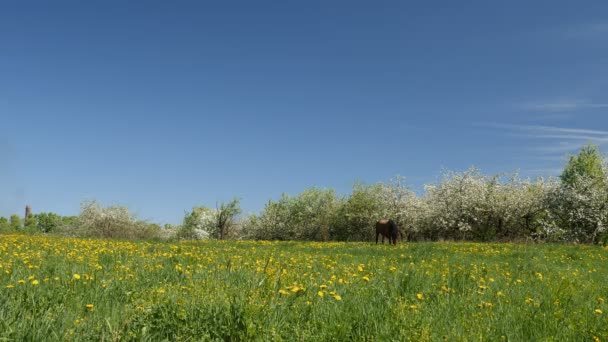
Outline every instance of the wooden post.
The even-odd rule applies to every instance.
[[[31,207],[30,205],[26,205],[25,212],[25,220],[26,220],[30,217],[31,213]]]

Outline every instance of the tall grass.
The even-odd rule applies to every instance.
[[[0,239],[0,337],[9,340],[274,340],[413,340],[507,340],[512,341],[553,340],[558,341],[607,340],[608,334],[608,250],[596,246],[451,243],[409,243],[395,247],[358,243],[323,243],[212,241],[168,243],[73,239],[35,236],[9,235]]]

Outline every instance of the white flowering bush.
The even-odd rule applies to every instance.
[[[565,184],[553,190],[548,199],[549,215],[545,223],[545,236],[550,239],[589,243],[604,242],[608,220],[608,190],[606,186],[597,186],[597,180],[591,177],[580,176],[575,183],[569,185]]]
[[[230,237],[237,225],[236,216],[241,213],[239,203],[239,199],[235,199],[227,203],[222,203],[215,209],[208,208],[202,206],[198,207],[194,207],[190,213],[186,213],[184,221],[177,234],[177,237],[183,239],[205,239],[209,238],[216,239],[224,239]]]
[[[74,228],[64,232],[67,235],[108,238],[137,239],[145,239],[158,238],[161,229],[156,225],[152,225],[142,221],[138,221],[135,216],[130,213],[127,207],[115,205],[105,207],[96,201],[86,201],[81,204],[81,209],[77,224]]]
[[[356,183],[350,195],[339,199],[332,190],[309,189],[294,198],[283,194],[280,200],[268,203],[261,215],[253,215],[247,219],[244,231],[246,237],[258,239],[368,241],[374,238],[374,223],[380,218],[390,218],[396,221],[408,238],[435,240],[441,239],[490,241],[495,240],[511,241],[516,240],[554,240],[596,243],[608,240],[606,225],[608,218],[608,181],[606,167],[597,148],[586,147],[576,156],[571,157],[560,180],[553,178],[521,179],[517,173],[509,175],[484,175],[476,167],[460,172],[447,171],[439,183],[426,185],[424,194],[418,197],[405,183],[405,178],[398,177],[388,182],[369,185]]]
[[[294,198],[284,193],[279,200],[268,202],[260,215],[251,215],[244,223],[243,231],[246,238],[277,240],[317,240],[326,241],[330,239],[330,227],[334,222],[334,217],[339,201],[334,191],[330,189],[309,188]]]
[[[487,209],[490,205],[486,202],[491,191],[488,186],[491,181],[476,169],[472,168],[464,172],[458,173],[449,171],[445,173],[442,181],[435,185],[426,185],[424,199],[428,208],[427,216],[424,220],[423,232],[426,238],[435,239],[441,238],[460,239],[472,237],[474,231],[478,233],[479,227],[486,218]]]
[[[449,171],[445,173],[442,181],[438,184],[433,184],[425,186],[424,205],[418,206],[423,210],[418,220],[420,227],[420,236],[429,239],[459,239],[492,240],[500,239],[509,240],[529,237],[543,229],[542,220],[546,213],[545,197],[557,182],[540,178],[534,181],[522,179],[516,174],[507,177],[499,175],[491,176],[484,175],[475,167],[461,173]]]

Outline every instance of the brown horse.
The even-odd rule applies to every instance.
[[[382,245],[386,236],[389,240],[389,244],[396,245],[398,235],[400,234],[399,229],[397,225],[393,220],[389,219],[382,219],[376,222],[376,245],[378,242],[378,237],[381,233],[382,237]]]

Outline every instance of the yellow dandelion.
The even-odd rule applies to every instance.
[[[86,309],[91,310],[95,309],[94,308],[94,304],[87,304],[85,305]]]
[[[319,285],[320,289],[326,289],[327,287],[327,285],[320,285],[320,287]]]
[[[425,296],[421,293],[419,293],[416,295],[417,299],[422,300],[424,297]]]
[[[595,309],[594,312],[595,314],[599,314],[597,315],[604,313],[599,309]]]
[[[5,287],[11,289],[16,287],[13,285],[8,285]]]
[[[296,293],[304,290],[305,289],[297,286],[293,286],[290,290],[292,291],[290,292],[296,292]]]
[[[77,280],[80,280],[81,278],[80,274],[75,273],[74,275],[73,273],[73,278]]]
[[[21,279],[19,280],[18,281],[19,284],[24,284],[25,282],[25,280]]]
[[[333,298],[338,301],[341,301],[342,299],[343,298],[339,295],[334,295]]]
[[[368,276],[364,276],[361,278],[365,281],[369,281],[369,277]]]
[[[481,303],[477,305],[477,307],[482,308],[490,308],[494,305],[492,303],[483,301]]]
[[[39,281],[38,280],[34,280],[30,283],[33,285],[38,285],[39,283]]]
[[[318,296],[323,297],[325,293],[322,291],[318,291],[317,295],[318,293]]]
[[[283,295],[288,295],[289,293],[289,292],[283,289],[280,289],[278,292]]]

